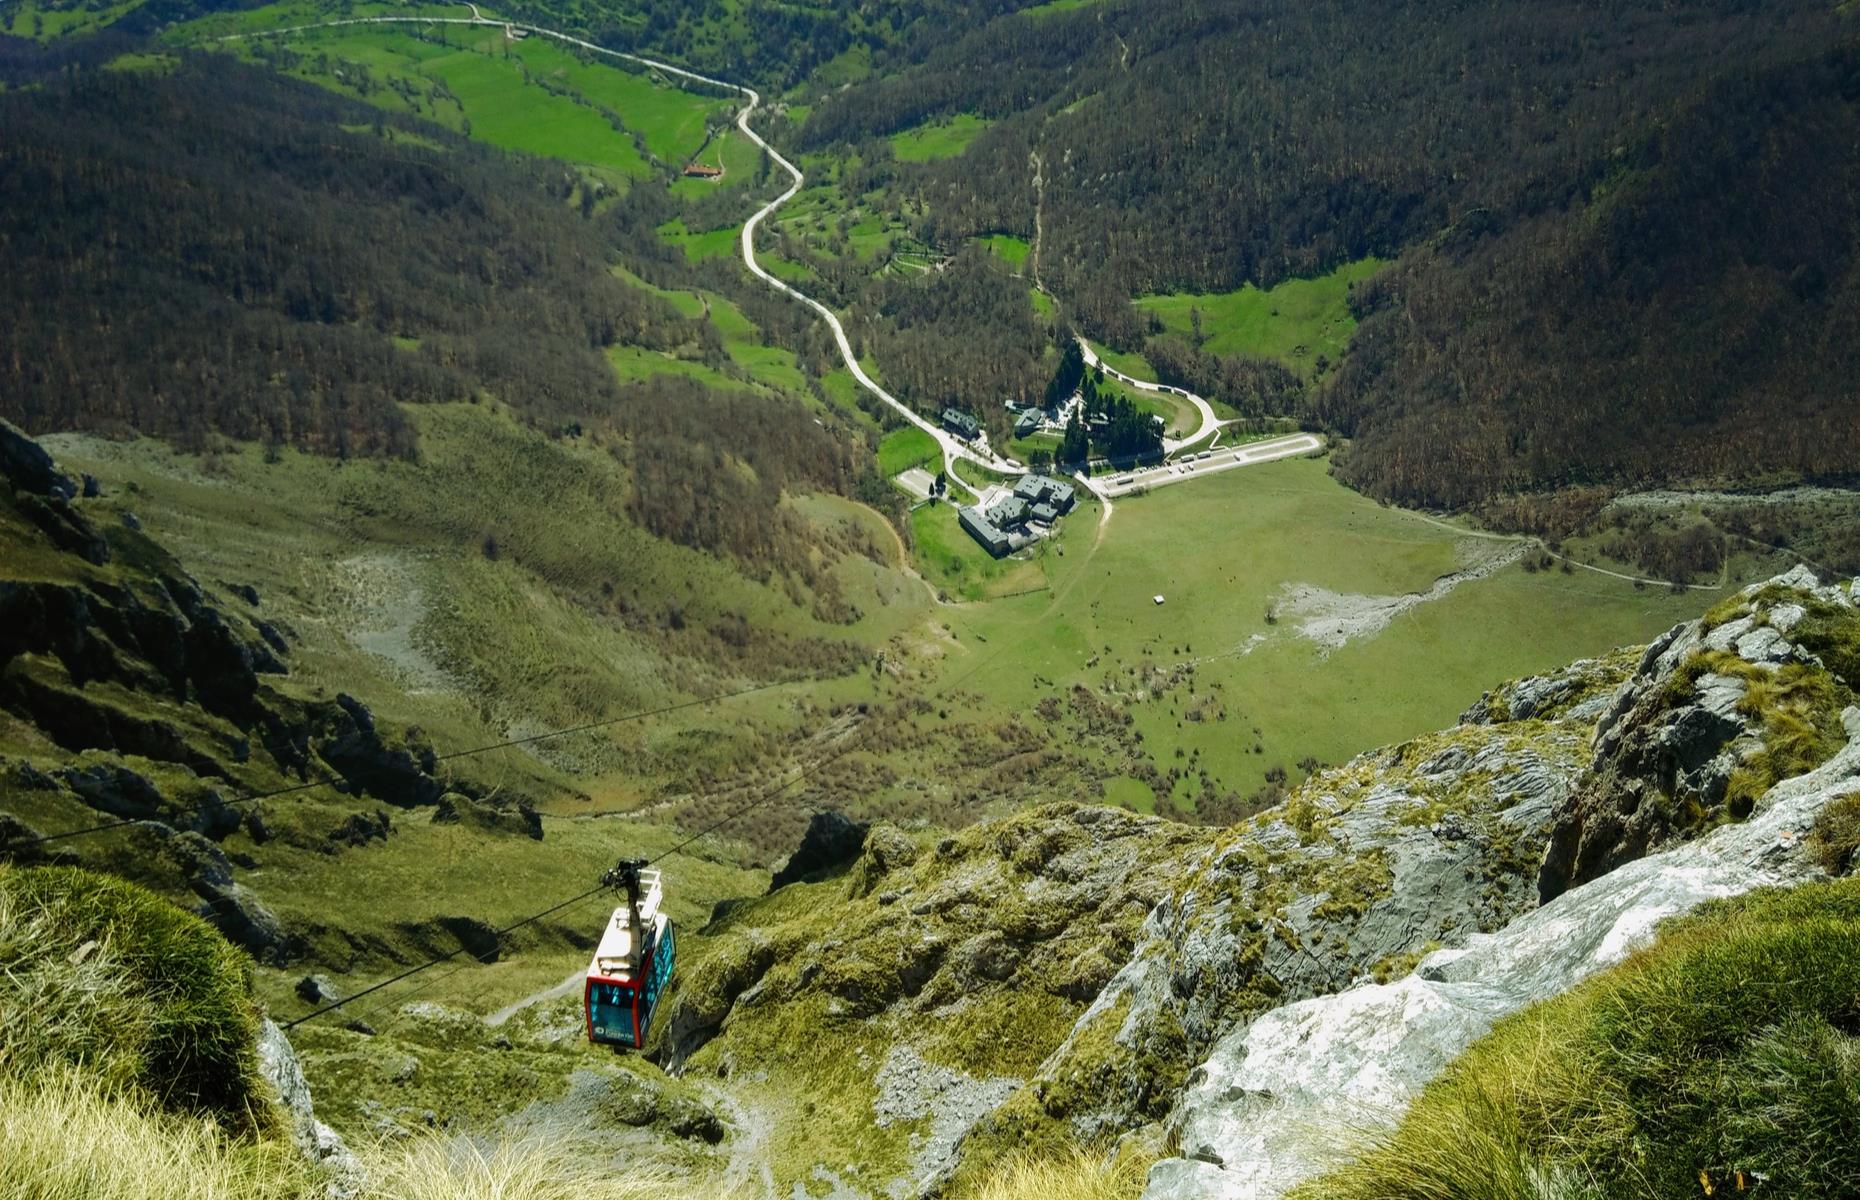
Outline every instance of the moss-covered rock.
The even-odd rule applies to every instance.
[[[1822,587],[1805,567],[1724,600],[1699,620],[1674,628],[1648,648],[1597,724],[1595,764],[1583,785],[1561,810],[1538,878],[1544,901],[1654,850],[1694,837],[1722,822],[1748,819],[1777,784],[1811,770],[1834,755],[1849,738],[1842,717],[1860,684],[1860,612],[1842,587]]]

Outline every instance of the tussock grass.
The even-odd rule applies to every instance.
[[[1833,1198],[1860,1176],[1860,881],[1847,880],[1721,902],[1667,927],[1656,944],[1570,992],[1504,1020],[1423,1093],[1400,1126],[1356,1161],[1295,1193],[1308,1199],[1662,1197],[1702,1194],[1701,1172],[1717,1191],[1734,1191],[1736,1172],[1766,1176],[1765,1194]]]
[[[962,1195],[962,1200],[1127,1200],[1141,1193],[1150,1159],[1142,1154],[1121,1154],[1107,1162],[1104,1156],[1075,1148],[1057,1156],[1019,1158],[1010,1161]]]
[[[230,1141],[210,1119],[156,1111],[69,1069],[57,1069],[27,1081],[0,1075],[0,1194],[16,1200],[303,1200],[318,1195],[308,1170],[284,1141]]]
[[[1845,874],[1860,863],[1860,793],[1855,793],[1840,798],[1828,804],[1818,815],[1809,845],[1820,866],[1831,875]]]
[[[0,1070],[18,1080],[60,1067],[75,1068],[109,1086],[140,1091],[164,1107],[219,1119],[236,1128],[266,1129],[275,1118],[257,1076],[250,962],[204,922],[133,884],[71,867],[19,868],[0,865],[0,1034]]]
[[[282,1139],[229,1138],[210,1120],[152,1110],[135,1098],[63,1068],[28,1081],[0,1076],[0,1194],[12,1200],[322,1200],[323,1182]],[[696,1200],[733,1200],[727,1189],[640,1171],[614,1172],[544,1141],[480,1143],[433,1134],[402,1143],[389,1143],[363,1154],[367,1180],[359,1200]]]
[[[702,1186],[690,1180],[634,1170],[614,1171],[607,1163],[573,1156],[556,1144],[541,1140],[481,1144],[473,1140],[432,1135],[399,1145],[387,1145],[364,1157],[369,1181],[359,1200],[681,1200],[733,1200],[729,1188]]]

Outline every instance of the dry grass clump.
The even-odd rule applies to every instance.
[[[162,1107],[211,1117],[233,1128],[265,1129],[275,1117],[258,1077],[255,1047],[257,1012],[251,993],[251,961],[203,921],[133,883],[70,867],[12,867],[0,864],[0,1059],[0,1070],[17,1077],[63,1064],[111,1086],[139,1090]]]
[[[1142,1154],[1121,1154],[1108,1161],[1104,1156],[1075,1148],[1059,1155],[1011,1159],[964,1194],[962,1200],[1131,1200],[1141,1193],[1150,1159]]]
[[[1819,865],[1831,875],[1843,875],[1860,865],[1860,792],[1837,799],[1825,806],[1818,815],[1809,843]]]
[[[30,1081],[0,1073],[0,1194],[15,1200],[310,1200],[318,1195],[307,1169],[290,1146],[278,1140],[228,1139],[212,1120],[159,1111],[67,1068],[44,1071]]]
[[[368,1184],[357,1200],[733,1200],[733,1191],[655,1172],[613,1168],[610,1163],[579,1156],[548,1140],[482,1142],[431,1134],[408,1142],[387,1144],[363,1155]]]

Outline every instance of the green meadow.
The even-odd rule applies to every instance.
[[[730,226],[719,229],[696,232],[690,231],[682,218],[674,218],[656,229],[662,239],[679,247],[690,261],[696,262],[714,258],[734,256],[737,249],[740,227]]]
[[[733,107],[726,98],[682,90],[669,82],[576,52],[540,35],[512,43],[501,30],[436,24],[422,27],[337,27],[222,43],[242,56],[272,59],[292,75],[390,110],[410,113],[498,147],[568,161],[613,188],[680,166],[704,143],[708,123],[723,121]],[[288,4],[205,18],[179,27],[168,36],[175,42],[196,43],[234,33],[254,33],[331,16],[327,9]]]
[[[1158,317],[1168,331],[1192,339],[1198,310],[1204,349],[1212,353],[1250,355],[1278,360],[1308,376],[1315,373],[1320,356],[1333,364],[1340,357],[1357,325],[1347,306],[1350,286],[1377,273],[1385,264],[1381,259],[1368,258],[1342,266],[1319,278],[1286,280],[1265,292],[1250,284],[1234,292],[1201,295],[1177,294],[1144,297],[1136,301],[1138,307]]]
[[[1023,239],[1010,235],[998,234],[979,239],[990,251],[1012,266],[1017,272],[1023,267],[1031,249],[1029,243]]]
[[[934,469],[940,468],[940,449],[935,438],[915,425],[906,425],[887,434],[880,440],[878,448],[878,468],[881,475],[889,478],[913,467],[928,466]]]
[[[928,124],[893,135],[891,141],[896,159],[905,162],[920,162],[957,156],[964,152],[970,143],[992,124],[990,120],[964,112],[939,123]]]
[[[995,564],[947,518],[913,514],[920,570],[955,596],[968,598],[1043,587],[1041,594],[960,606],[955,624],[965,640],[984,639],[994,657],[966,686],[1004,711],[1024,710],[1079,683],[1132,701],[1133,724],[1152,748],[1179,747],[1222,789],[1251,793],[1273,765],[1290,769],[1309,755],[1327,763],[1450,724],[1483,690],[1502,681],[1649,639],[1710,603],[1711,593],[1673,594],[1585,572],[1528,572],[1517,563],[1405,611],[1379,631],[1329,649],[1301,635],[1284,607],[1287,588],[1301,584],[1368,599],[1421,592],[1495,544],[1461,536],[1365,498],[1332,480],[1322,460],[1291,460],[1229,472],[1119,500],[1103,533],[1090,506],[1065,519],[1061,544],[1025,563]],[[1152,668],[1194,666],[1191,679],[1149,699],[1141,682]],[[1193,790],[1185,780],[1176,799],[1190,804]],[[1010,588],[1001,582],[1008,570],[1020,573]]]

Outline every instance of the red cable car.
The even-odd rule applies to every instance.
[[[654,1009],[675,968],[675,948],[672,924],[662,910],[661,872],[647,869],[643,860],[622,861],[603,878],[605,883],[626,889],[628,902],[615,909],[601,936],[589,967],[583,996],[589,1041],[635,1050],[644,1044]]]

